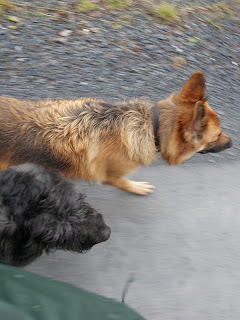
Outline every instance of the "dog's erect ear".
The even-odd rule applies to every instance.
[[[193,132],[198,133],[202,132],[202,131],[204,125],[205,113],[205,109],[204,105],[202,101],[198,101],[195,105],[194,108],[193,117],[190,126],[190,130]]]
[[[205,100],[205,78],[203,73],[199,71],[196,72],[192,74],[192,75],[186,82],[179,93],[179,96],[180,100],[187,102],[196,102],[200,100]]]

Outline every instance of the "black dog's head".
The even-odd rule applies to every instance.
[[[44,251],[48,252],[54,249],[68,250],[78,252],[83,252],[90,249],[93,245],[107,240],[110,236],[111,230],[105,223],[103,217],[84,200],[84,196],[78,191],[76,186],[68,179],[64,179],[60,173],[53,171],[31,164],[23,164],[9,169],[0,173],[0,262],[15,265],[25,265],[31,262],[41,255]]]

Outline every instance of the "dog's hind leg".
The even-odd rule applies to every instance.
[[[129,192],[141,195],[146,195],[153,192],[155,187],[147,182],[138,182],[126,179],[127,178],[117,177],[108,177],[107,181],[104,182],[104,183],[112,185],[116,187],[124,190]]]

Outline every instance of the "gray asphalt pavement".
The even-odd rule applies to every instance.
[[[112,235],[108,242],[95,246],[91,251],[83,255],[66,252],[58,252],[54,255],[42,257],[27,269],[43,275],[75,284],[89,290],[120,300],[123,288],[129,276],[134,274],[135,280],[130,287],[126,297],[126,302],[137,310],[149,320],[165,320],[240,319],[240,300],[239,296],[240,284],[240,252],[239,248],[240,234],[239,196],[240,180],[240,164],[233,162],[228,164],[223,160],[224,152],[215,163],[216,156],[208,155],[196,155],[193,159],[181,166],[169,167],[161,161],[147,168],[142,168],[133,174],[132,178],[153,183],[157,188],[151,196],[137,196],[118,190],[113,187],[80,184],[81,190],[86,191],[88,201],[104,214],[105,219],[112,229]]]

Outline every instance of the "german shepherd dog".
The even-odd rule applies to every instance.
[[[133,193],[144,195],[152,192],[154,187],[146,182],[134,182],[123,177],[141,165],[146,166],[156,159],[156,155],[158,150],[169,165],[180,164],[191,157],[196,153],[218,152],[230,147],[232,143],[231,139],[221,130],[218,116],[210,107],[205,96],[205,82],[204,73],[197,71],[189,78],[178,94],[172,94],[167,99],[158,101],[153,107],[148,100],[138,99],[116,103],[111,103],[97,98],[81,98],[76,100],[36,101],[25,101],[12,98],[0,97],[0,170],[4,170],[10,166],[27,162],[31,162],[57,169],[67,176],[108,184]]]

